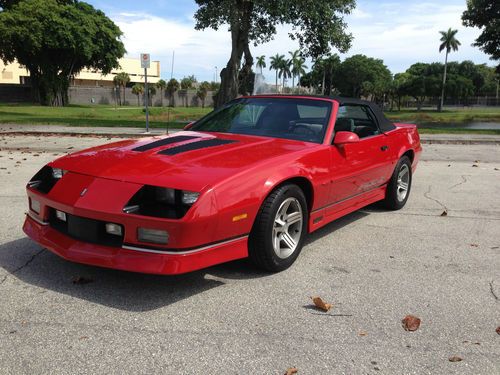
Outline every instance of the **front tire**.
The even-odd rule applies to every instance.
[[[249,242],[249,256],[253,263],[260,268],[272,272],[278,272],[286,269],[291,266],[298,256],[302,248],[304,239],[307,233],[308,217],[307,203],[303,192],[297,185],[287,184],[276,189],[265,200],[260,209],[250,235]]]
[[[411,160],[406,156],[401,157],[396,166],[387,187],[386,196],[384,200],[384,204],[388,209],[397,210],[403,208],[407,201],[410,193],[412,180],[412,175]]]

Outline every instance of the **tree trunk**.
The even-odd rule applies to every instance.
[[[438,111],[442,111],[442,110],[444,103],[445,88],[447,71],[447,64],[448,50],[446,50],[445,61],[443,79],[442,86],[441,97],[440,102],[438,107]]]
[[[278,70],[276,69],[275,81],[276,93],[278,93]]]
[[[215,101],[214,104],[215,108],[219,108],[227,102],[237,97],[239,90],[239,70],[243,53],[249,49],[249,33],[251,25],[251,14],[253,10],[253,2],[244,0],[239,0],[232,14],[233,18],[230,25],[232,46],[231,47],[231,56],[225,68],[222,69],[220,74],[221,82],[219,91],[214,97]],[[253,66],[253,60],[250,54],[246,54],[246,57],[252,59]],[[247,61],[245,65],[249,63]]]
[[[322,95],[325,95],[325,82],[326,74],[326,70],[324,67],[323,72],[322,88]]]

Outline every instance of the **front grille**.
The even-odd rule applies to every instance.
[[[106,232],[105,227],[106,222],[82,217],[69,214],[66,213],[66,221],[62,221],[56,217],[55,209],[51,209],[49,223],[52,228],[68,236],[80,241],[101,245],[113,247],[121,247],[123,243],[123,235],[124,231],[122,227],[122,234],[121,236],[109,234]]]

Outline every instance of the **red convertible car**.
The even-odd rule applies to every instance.
[[[403,207],[409,196],[412,179],[421,151],[420,139],[415,125],[390,123],[374,103],[353,99],[304,96],[285,96],[268,95],[238,98],[186,127],[184,131],[167,136],[122,141],[77,152],[58,159],[43,167],[28,183],[29,210],[23,228],[26,234],[42,246],[70,261],[136,272],[164,274],[179,274],[248,256],[258,267],[275,272],[288,268],[299,255],[307,234],[344,215],[377,201],[383,201],[387,208],[395,210]]]

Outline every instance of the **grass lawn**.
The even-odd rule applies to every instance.
[[[24,104],[14,105],[0,104],[0,123],[25,124],[48,124],[80,126],[145,127],[145,114],[142,108],[136,107],[117,107],[101,105],[91,106],[44,107]],[[407,109],[400,111],[387,111],[386,114],[391,121],[422,124],[423,126],[419,128],[422,133],[464,133],[487,134],[500,134],[500,129],[486,130],[465,129],[461,127],[460,123],[475,121],[500,122],[500,108],[491,107],[487,108],[472,108],[448,109],[441,112],[434,110],[427,110],[417,111],[413,109]],[[165,127],[168,121],[170,128],[181,128],[188,122],[199,118],[211,111],[211,108],[188,107],[163,108],[155,107],[150,109],[150,127]],[[425,125],[427,123],[440,123],[453,124],[453,127],[448,127],[428,129]]]
[[[46,107],[30,105],[6,105],[0,104],[0,123],[27,124],[49,124],[79,126],[144,127],[145,123],[145,114],[142,108],[136,107],[119,107],[115,109],[113,106],[81,106],[53,107]],[[179,108],[155,107],[150,109],[150,114],[149,118],[151,127],[165,127],[168,121],[171,127],[182,128],[186,123],[199,118],[209,112],[212,108],[201,108],[197,107]]]
[[[494,122],[500,122],[500,107],[492,107],[472,108],[464,107],[466,108],[448,109],[444,110],[441,112],[434,110],[424,110],[418,111],[414,109],[404,109],[400,111],[386,111],[385,114],[391,120],[397,122],[413,122],[418,124],[438,122],[445,123],[458,123],[475,121]]]

